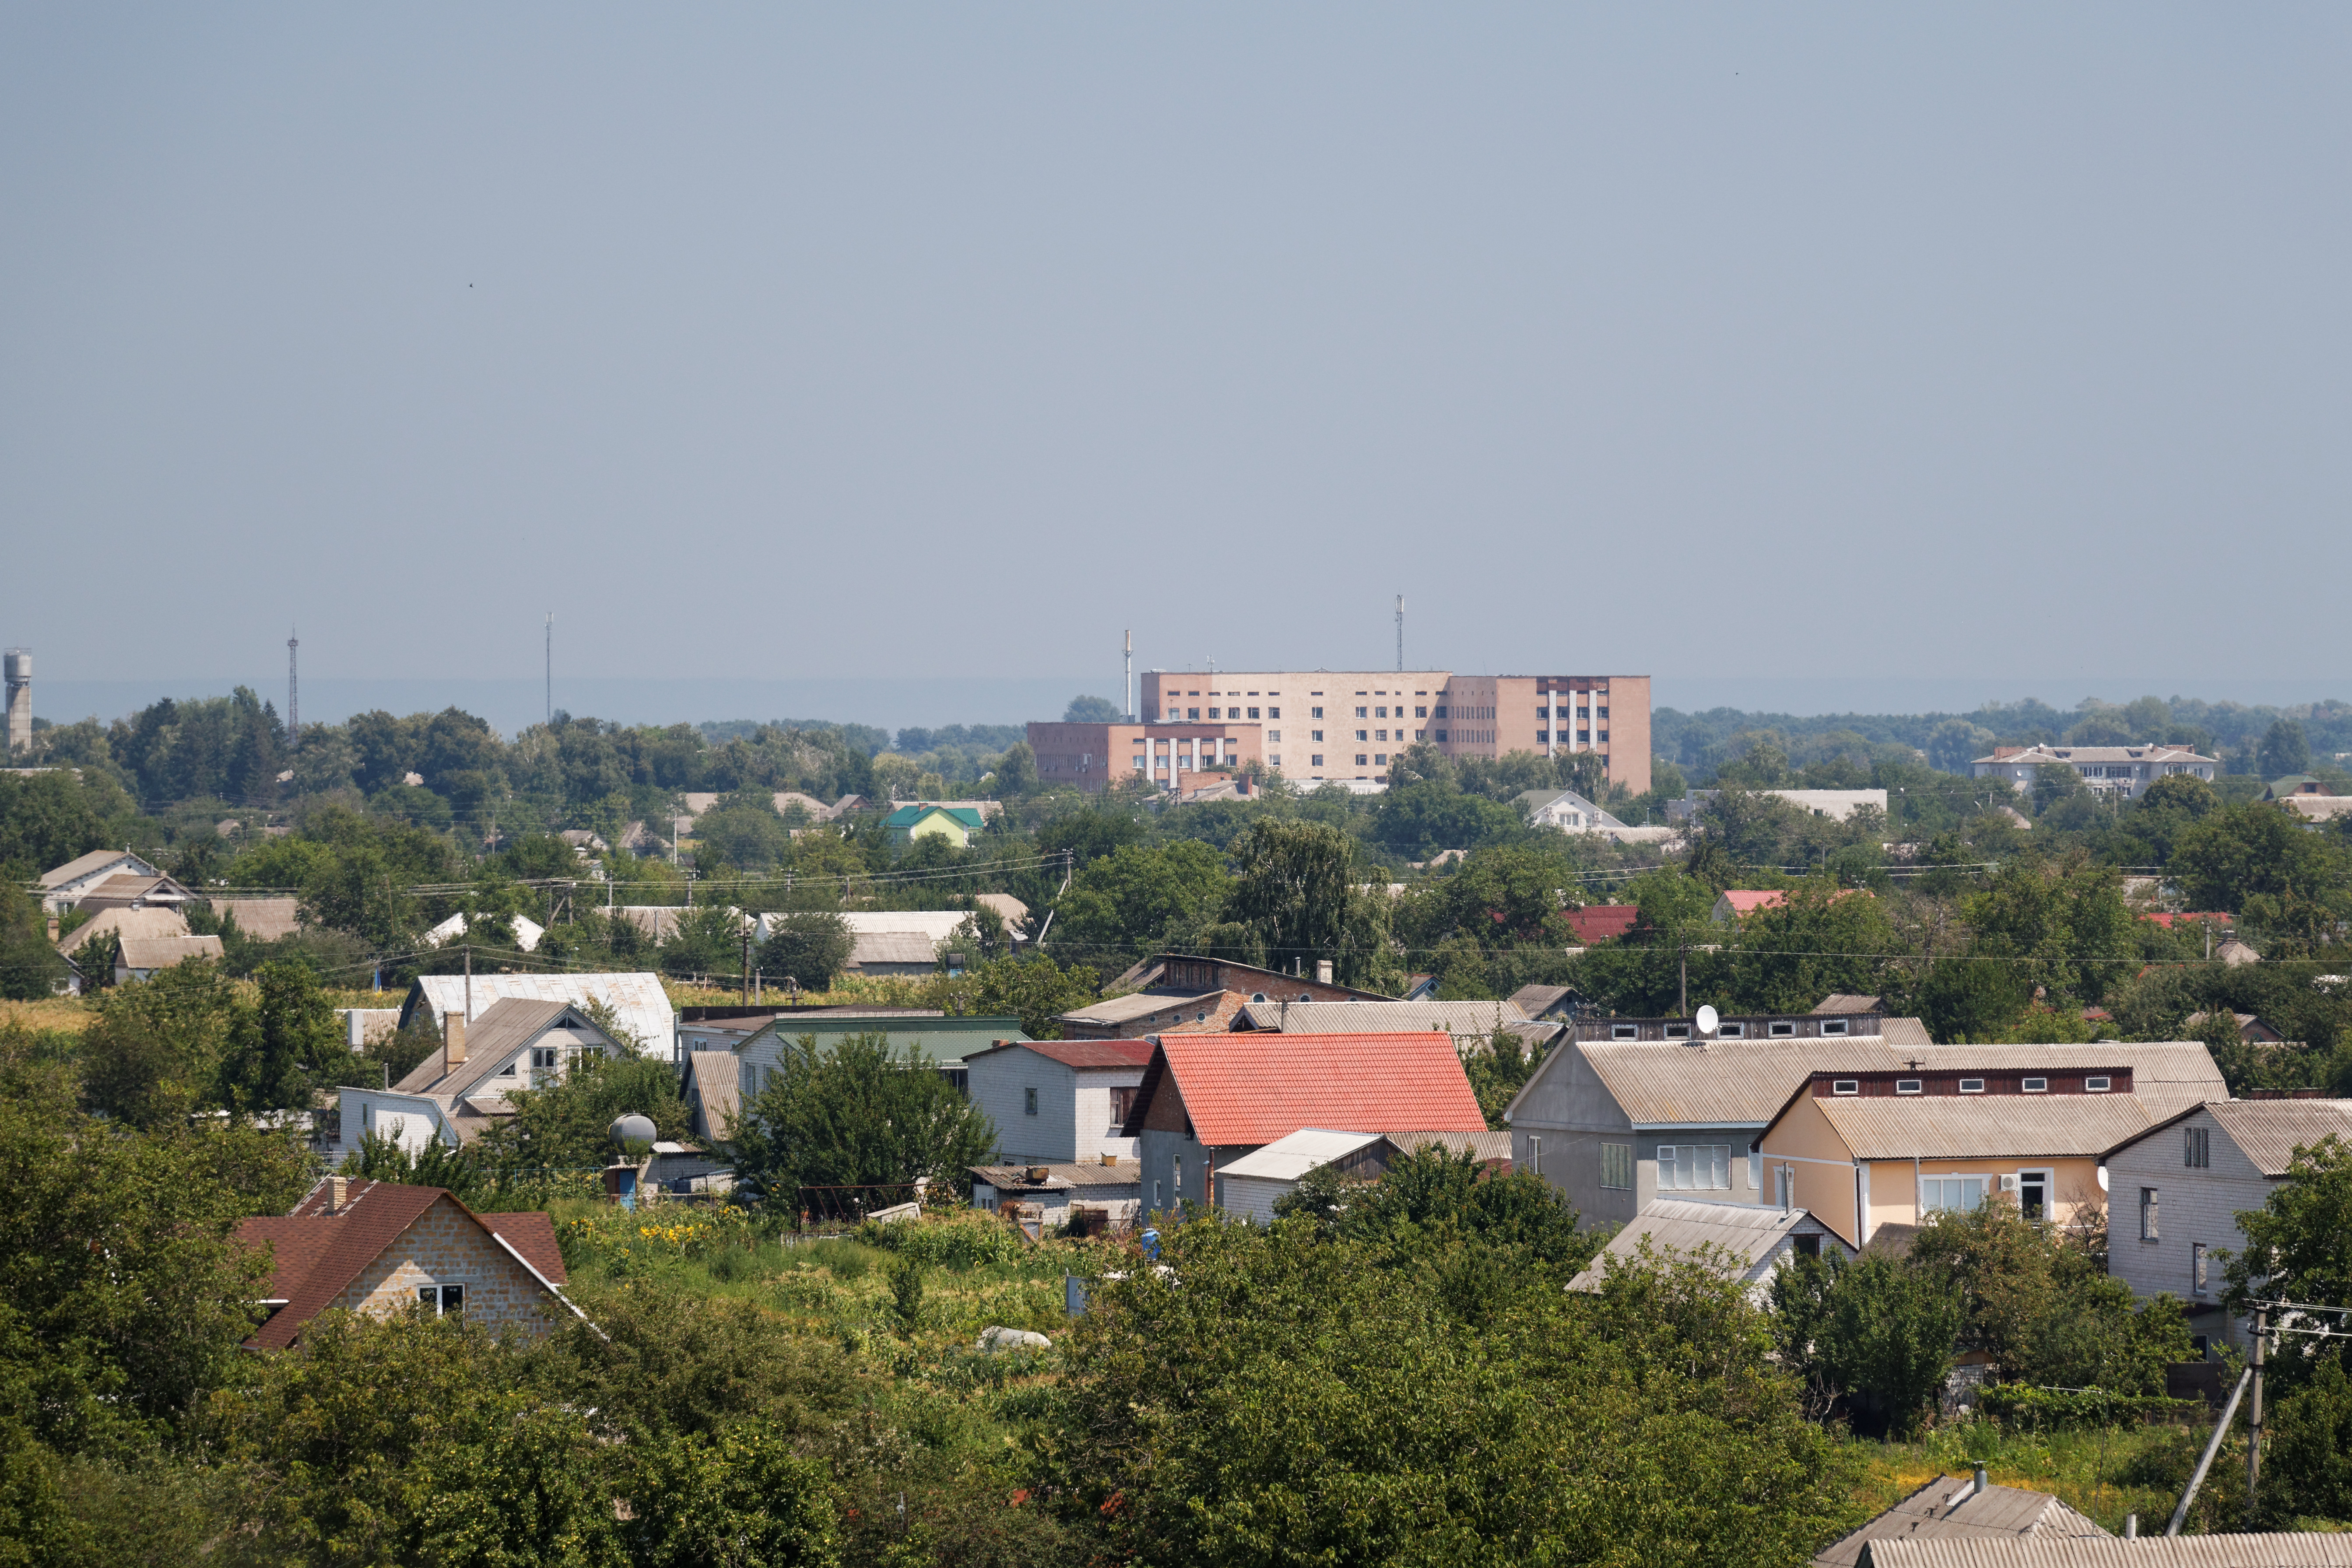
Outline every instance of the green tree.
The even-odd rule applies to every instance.
[[[1391,950],[1386,895],[1356,884],[1351,841],[1340,830],[1315,821],[1261,818],[1236,838],[1232,851],[1240,871],[1226,905],[1228,918],[1248,928],[1270,967],[1312,973],[1318,960],[1332,960],[1339,983],[1373,988],[1375,981],[1394,988],[1402,972]]]
[[[305,966],[270,962],[257,971],[257,1001],[250,1009],[241,1007],[222,1068],[220,1103],[242,1113],[309,1109],[313,1092],[349,1055],[340,1037],[333,1005]]]
[[[630,1479],[631,1519],[622,1529],[633,1563],[647,1568],[829,1568],[842,1560],[837,1494],[824,1460],[796,1454],[787,1434],[761,1420],[733,1424],[712,1436],[697,1434],[644,1444]]]
[[[110,991],[99,1005],[99,1014],[83,1036],[84,1094],[92,1110],[136,1127],[160,1127],[216,1104],[222,1066],[232,1050],[243,1016],[234,985],[209,963],[179,964]]]
[[[2005,863],[1982,890],[1963,900],[1963,916],[1970,931],[1970,955],[2010,961],[2024,979],[2045,986],[2053,1005],[2063,998],[2093,1003],[2103,999],[2110,985],[2126,979],[2139,956],[2139,926],[2123,899],[2118,873],[2093,864],[2078,851],[2055,863],[2027,858]]]
[[[1122,845],[1108,854],[1089,860],[1074,874],[1071,888],[1059,900],[1055,939],[1136,956],[1191,944],[1203,926],[1216,920],[1224,903],[1230,880],[1222,856],[1209,845],[1191,838],[1159,846]]]
[[[2247,1313],[2257,1300],[2282,1300],[2320,1305],[2352,1306],[2352,1143],[2331,1135],[2314,1145],[2296,1148],[2285,1179],[2273,1185],[2261,1209],[2240,1212],[2236,1216],[2245,1246],[2223,1258],[2227,1303],[2233,1312]],[[2294,1354],[2282,1353],[2271,1364],[2291,1382],[2310,1369],[2315,1352],[2299,1345]],[[2324,1348],[2324,1359],[2342,1359],[2338,1341],[2312,1342]]]
[[[2265,780],[2308,773],[2311,763],[2311,751],[2304,727],[2293,720],[2282,718],[2273,721],[2258,743],[2256,753],[2259,772]]]
[[[771,918],[769,938],[758,950],[758,967],[772,981],[790,976],[806,990],[828,990],[848,962],[854,948],[854,935],[838,913],[810,910]]]
[[[910,1183],[919,1177],[968,1192],[970,1167],[984,1160],[996,1144],[991,1121],[913,1049],[893,1049],[885,1033],[853,1035],[821,1051],[813,1034],[781,1046],[779,1069],[750,1106],[731,1144],[738,1180],[772,1212],[795,1213],[802,1187],[871,1187]]]
[[[1776,1275],[1773,1289],[1785,1355],[1822,1389],[1842,1394],[1898,1435],[1909,1436],[1931,1410],[1948,1373],[1962,1314],[1958,1293],[1947,1279],[1875,1254],[1851,1262],[1833,1253],[1830,1258],[1795,1258]]]
[[[35,1000],[50,995],[68,974],[68,965],[48,941],[41,907],[30,894],[13,883],[0,883],[0,996],[14,1000]],[[110,946],[85,963],[108,961]]]
[[[2347,858],[2341,839],[2306,831],[2300,819],[2274,803],[2251,802],[2213,811],[2178,835],[2170,868],[2193,909],[2226,910],[2242,915],[2252,928],[2291,947],[2309,947],[2325,940],[2352,907],[2352,889],[2347,889]]]
[[[2267,1417],[2268,1448],[2262,1478],[2264,1510],[2280,1519],[2275,1528],[2288,1528],[2298,1516],[2313,1515],[2338,1521],[2352,1520],[2352,1384],[2339,1357],[2328,1356],[2320,1361],[2307,1384],[2278,1400]]]
[[[1780,904],[1758,911],[1742,921],[1733,955],[1732,976],[1738,1010],[1748,1012],[1804,1012],[1828,994],[1877,994],[1884,991],[1889,956],[1906,948],[1882,900],[1869,893],[1812,879],[1791,889]]]
[[[1050,954],[1034,947],[1021,955],[982,960],[967,967],[961,976],[936,978],[929,990],[929,999],[951,1016],[1009,1016],[1020,1018],[1024,1031],[1034,1039],[1059,1039],[1063,1032],[1059,1016],[1097,1001],[1102,985],[1097,970],[1080,963],[1064,969]]]
[[[667,1060],[631,1054],[614,1056],[583,1052],[562,1079],[541,1088],[509,1089],[507,1099],[511,1113],[487,1131],[468,1152],[500,1176],[530,1170],[573,1170],[607,1165],[614,1154],[609,1131],[612,1123],[625,1114],[641,1114],[655,1121],[657,1139],[676,1140],[687,1135],[689,1115],[678,1094],[676,1070]]]
[[[1016,799],[1033,792],[1038,787],[1039,778],[1034,752],[1026,741],[1016,742],[1003,752],[993,770],[993,795],[998,799]]]
[[[1089,694],[1083,694],[1072,699],[1066,710],[1063,721],[1068,723],[1112,723],[1119,721],[1123,716],[1116,704],[1106,699]]]

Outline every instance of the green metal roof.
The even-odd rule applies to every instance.
[[[887,826],[893,827],[910,827],[932,814],[946,815],[966,827],[976,831],[983,828],[984,822],[980,811],[970,807],[951,807],[919,805],[901,806],[886,818]]]

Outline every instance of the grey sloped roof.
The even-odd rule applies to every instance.
[[[705,1139],[725,1139],[730,1122],[740,1114],[740,1064],[732,1051],[718,1052],[698,1051],[689,1055],[687,1096],[698,1108],[698,1131]]]
[[[1813,1102],[1856,1158],[1870,1159],[2099,1156],[2181,1108],[2178,1100],[2131,1094],[2095,1095],[1901,1098],[1822,1098]]]
[[[159,937],[124,937],[121,943],[121,961],[124,967],[137,971],[167,968],[192,958],[220,959],[224,952],[220,937],[214,935],[181,935]]]
[[[453,1098],[465,1095],[520,1049],[562,1024],[584,1030],[611,1044],[585,1013],[564,1002],[507,998],[480,1010],[466,1031],[466,1059],[446,1077],[440,1072],[442,1052],[433,1052],[394,1087],[400,1091]]]
[[[1891,1539],[1871,1542],[1867,1563],[1874,1568],[2352,1568],[2352,1534],[2314,1532],[2194,1536],[2090,1539],[2046,1535],[1997,1539]]]
[[[1644,1205],[1635,1219],[1622,1228],[1591,1263],[1568,1284],[1569,1290],[1599,1290],[1604,1278],[1604,1260],[1612,1256],[1622,1261],[1635,1258],[1644,1239],[1654,1252],[1691,1253],[1702,1246],[1718,1248],[1737,1260],[1736,1277],[1743,1278],[1793,1232],[1822,1233],[1824,1229],[1806,1210],[1749,1205],[1658,1198]]]
[[[638,1037],[643,1054],[667,1058],[673,1049],[676,1015],[657,975],[648,973],[601,973],[475,974],[471,981],[473,1013],[478,1020],[495,1001],[509,998],[571,1003],[585,1012],[592,1000],[612,1010],[618,1026]],[[467,982],[464,975],[421,975],[413,985],[401,1013],[404,1028],[424,1009],[436,1022],[444,1014],[466,1008]]]
[[[1511,1132],[1507,1130],[1497,1131],[1387,1131],[1384,1134],[1399,1151],[1409,1153],[1426,1144],[1436,1143],[1456,1154],[1468,1153],[1480,1162],[1502,1161],[1507,1163],[1513,1159]]]
[[[938,962],[934,940],[919,931],[880,931],[855,936],[849,964],[855,968],[875,963],[933,965]]]
[[[1154,1016],[1164,1012],[1181,1014],[1186,1010],[1202,1011],[1217,1005],[1224,994],[1219,991],[1195,995],[1176,995],[1155,993],[1140,993],[1111,998],[1058,1016],[1066,1021],[1112,1026]]]
[[[1800,1086],[1815,1071],[1894,1071],[1916,1062],[1937,1070],[2131,1066],[2135,1096],[2175,1110],[2188,1101],[2226,1099],[2227,1090],[2207,1048],[2198,1042],[2064,1045],[1942,1046],[1873,1036],[1853,1037],[1715,1042],[1703,1047],[1674,1042],[1582,1041],[1552,1052],[1531,1078],[1520,1099],[1572,1055],[1582,1056],[1636,1126],[1761,1126],[1769,1123]]]
[[[1496,1028],[1529,1022],[1517,1004],[1505,1001],[1351,1001],[1318,1003],[1290,1002],[1286,1009],[1279,1002],[1246,1005],[1240,1012],[1252,1028],[1308,1034],[1442,1032],[1460,1037],[1487,1037]]]
[[[136,874],[152,877],[159,874],[154,868],[137,856],[126,851],[100,849],[92,851],[43,873],[39,879],[44,889],[54,889],[89,876],[108,867],[120,864],[136,868]]]
[[[1815,1568],[1847,1568],[1858,1563],[1865,1543],[1877,1547],[1886,1542],[1945,1542],[2113,1540],[2107,1531],[2050,1494],[2003,1486],[1988,1486],[1981,1494],[1975,1490],[1972,1476],[1934,1478],[1812,1559]]]
[[[292,897],[234,897],[214,896],[209,900],[215,913],[233,915],[238,931],[258,940],[276,940],[299,931],[299,900]]]
[[[2288,1172],[2296,1147],[2316,1144],[2332,1134],[2352,1142],[2352,1100],[2231,1100],[2210,1104],[2206,1109],[2266,1177],[2284,1177]]]
[[[109,931],[119,932],[125,941],[183,937],[190,934],[184,915],[176,908],[157,906],[136,909],[117,907],[102,910],[58,942],[58,952],[70,957],[87,942]]]

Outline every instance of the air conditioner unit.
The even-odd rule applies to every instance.
[[[2015,1193],[2018,1189],[2019,1178],[2013,1174],[2004,1174],[2000,1178],[2001,1193]]]

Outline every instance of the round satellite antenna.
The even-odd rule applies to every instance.
[[[1698,1032],[1703,1036],[1711,1037],[1715,1035],[1719,1024],[1719,1014],[1711,1005],[1703,1005],[1696,1013],[1695,1021]]]

